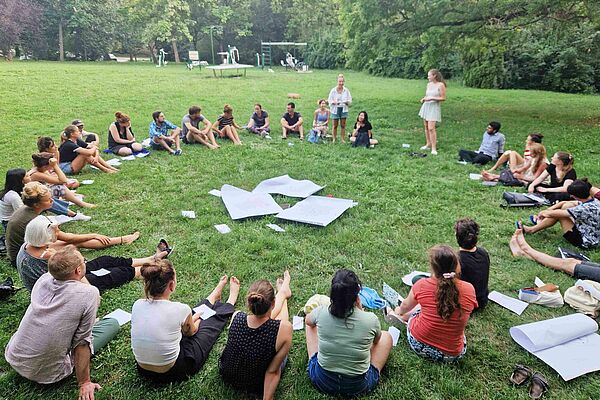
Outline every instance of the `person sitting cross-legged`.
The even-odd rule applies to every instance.
[[[335,274],[332,280],[330,296],[331,302],[329,306],[321,305],[305,317],[306,327],[306,342],[309,359],[308,376],[314,386],[320,391],[330,395],[355,396],[366,394],[374,390],[379,383],[381,371],[386,363],[392,347],[392,339],[389,333],[381,330],[380,323],[375,314],[363,310],[359,295],[361,288],[361,282],[354,272],[346,269],[340,269]]]
[[[304,139],[303,123],[303,119],[300,113],[295,111],[295,104],[291,102],[287,104],[287,111],[283,115],[280,122],[283,130],[282,139],[287,139],[288,134],[299,134],[300,140]]]
[[[216,149],[220,147],[217,143],[211,128],[212,124],[208,119],[201,114],[201,108],[198,106],[191,106],[188,111],[188,114],[183,117],[182,124],[181,139],[186,144],[201,143],[211,149]],[[205,128],[201,130],[199,125],[201,121]]]
[[[161,260],[144,266],[140,270],[144,280],[145,298],[136,301],[132,307],[131,332],[131,345],[139,373],[146,378],[157,383],[166,383],[185,380],[200,371],[207,360],[211,350],[234,311],[234,307],[239,293],[240,284],[238,279],[233,277],[229,280],[230,288],[228,300],[224,303],[220,302],[223,289],[228,282],[227,275],[223,276],[208,297],[193,308],[205,306],[215,311],[214,315],[201,320],[202,315],[198,312],[193,312],[189,305],[169,300],[177,285],[175,270],[169,260]]]
[[[459,150],[459,160],[468,162],[470,163],[484,165],[493,160],[495,160],[504,153],[505,136],[499,132],[501,125],[499,122],[491,121],[488,125],[485,132],[483,134],[483,138],[480,146],[477,152],[463,149]]]
[[[600,243],[600,201],[590,195],[591,184],[585,179],[580,180],[575,180],[568,186],[567,191],[576,201],[562,201],[538,213],[535,226],[524,226],[520,223],[518,223],[525,234],[532,234],[548,228],[559,222],[563,232],[563,236],[567,241],[576,246],[586,248],[590,248],[596,246]]]
[[[156,111],[152,113],[153,121],[149,126],[150,143],[152,148],[155,150],[166,150],[171,154],[177,156],[181,155],[182,151],[180,147],[180,135],[181,129],[165,119],[165,114],[161,111]],[[174,143],[177,149],[173,150],[171,147]],[[172,130],[173,131],[169,134],[168,130]]]
[[[31,295],[31,302],[24,315],[15,334],[10,339],[5,350],[5,359],[17,373],[25,378],[41,384],[51,384],[63,380],[75,372],[79,388],[78,400],[93,400],[95,391],[101,388],[97,383],[92,382],[90,374],[90,359],[92,354],[97,354],[118,332],[120,328],[117,320],[112,318],[96,319],[100,296],[97,288],[82,282],[86,273],[86,265],[83,256],[71,245],[58,251],[48,261],[48,273],[43,274],[34,285]]]
[[[488,287],[490,264],[490,257],[487,251],[482,247],[478,246],[478,240],[480,227],[474,220],[467,218],[457,220],[454,227],[456,240],[460,248],[458,255],[461,268],[460,279],[467,282],[471,283],[475,289],[478,306],[476,309],[482,309],[487,305],[489,291]]]
[[[257,103],[254,107],[254,111],[249,120],[247,127],[248,131],[259,135],[266,138],[266,137],[270,138],[269,134],[270,132],[270,122],[269,115],[266,110],[263,110],[261,104]]]

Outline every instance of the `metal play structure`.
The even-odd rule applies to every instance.
[[[221,58],[222,63],[220,65],[210,66],[206,68],[213,70],[214,77],[218,77],[216,71],[220,71],[220,76],[223,77],[223,70],[230,70],[234,69],[238,71],[243,70],[243,75],[246,76],[246,69],[254,67],[251,65],[243,64],[239,64],[239,53],[238,49],[234,46],[228,45],[228,48],[226,52],[219,52],[217,53]]]
[[[261,42],[261,53],[256,53],[256,57],[257,67],[263,68],[266,66],[273,67],[272,52],[272,46],[291,47],[303,47],[307,46],[307,43],[289,42]],[[286,55],[286,60],[284,66],[286,66],[288,57]],[[288,52],[292,58],[296,59],[292,54]]]

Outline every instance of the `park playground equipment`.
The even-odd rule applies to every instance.
[[[220,65],[210,66],[206,68],[213,70],[214,77],[218,77],[216,71],[220,71],[220,76],[223,77],[223,70],[230,70],[234,69],[238,71],[243,70],[243,75],[246,76],[246,69],[254,67],[251,65],[243,64],[239,64],[239,53],[238,49],[234,46],[228,45],[228,48],[226,52],[218,52],[217,54],[222,57],[222,62]]]
[[[265,66],[272,67],[273,65],[272,54],[272,47],[284,47],[288,49],[292,48],[293,55],[288,51],[287,53],[295,59],[295,51],[297,47],[303,47],[307,46],[307,43],[291,42],[261,42],[261,52],[256,54],[257,67],[263,68],[264,70]],[[285,68],[289,68],[292,66],[287,65],[287,54],[286,56],[285,64],[282,65],[287,67]]]

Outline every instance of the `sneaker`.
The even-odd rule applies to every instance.
[[[173,154],[175,156],[180,156],[182,154],[182,150],[180,149],[176,150]]]
[[[432,150],[431,153],[433,155],[438,155],[438,152],[436,150]]]
[[[430,148],[426,145],[425,145],[421,147],[420,146],[420,150],[427,150]]]
[[[80,212],[76,212],[78,213],[74,216],[72,218],[73,221],[87,221],[91,220],[91,216],[87,216]]]
[[[264,137],[264,139],[270,140],[273,138],[269,135],[267,133]]]

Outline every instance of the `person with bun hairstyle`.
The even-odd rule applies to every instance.
[[[426,140],[426,144],[420,148],[422,150],[431,149],[431,155],[437,155],[437,138],[436,123],[441,121],[441,102],[446,100],[446,83],[440,71],[436,69],[430,69],[427,74],[428,82],[425,95],[421,100],[422,105],[419,112],[419,117],[423,118]]]
[[[487,304],[489,291],[488,287],[490,263],[490,258],[488,253],[484,248],[477,246],[480,227],[474,220],[467,218],[457,220],[454,227],[456,239],[459,246],[460,279],[473,285],[475,289],[478,306],[475,310],[484,308]]]
[[[518,180],[523,184],[527,185],[536,179],[547,169],[548,165],[547,155],[545,147],[541,144],[537,143],[531,143],[528,148],[529,158],[524,165],[527,168],[524,170],[521,165],[513,169],[511,163],[510,173],[514,179]],[[481,172],[483,180],[488,181],[497,181],[500,179],[500,175],[491,173],[485,170]]]
[[[218,133],[219,137],[222,138],[228,137],[236,145],[242,145],[242,143],[237,132],[237,129],[241,129],[234,120],[233,113],[233,108],[229,104],[225,104],[224,107],[223,112],[213,124],[211,129]]]
[[[558,203],[539,213],[533,220],[536,222],[534,226],[524,226],[519,222],[519,229],[522,229],[525,234],[532,234],[548,228],[558,223],[560,223],[564,238],[570,243],[578,247],[589,248],[597,246],[600,242],[600,201],[591,196],[590,190],[592,187],[585,177],[583,180],[576,180],[571,183],[567,189],[568,194],[576,201],[563,201]]]
[[[525,148],[522,156],[517,151],[511,150],[506,151],[498,158],[496,162],[487,172],[491,172],[498,169],[501,166],[508,162],[510,168],[513,173],[523,173],[530,167],[529,162],[532,158],[530,148],[534,143],[541,144],[543,139],[544,135],[540,133],[533,133],[528,135],[525,142]]]
[[[345,79],[344,75],[340,73],[337,78],[337,84],[330,92],[327,101],[330,106],[330,116],[333,122],[332,133],[332,143],[336,143],[338,123],[340,126],[340,137],[342,145],[345,141],[346,129],[346,122],[349,111],[349,107],[352,103],[352,97],[349,90],[345,85]]]
[[[8,342],[4,355],[6,360],[17,373],[27,379],[45,385],[60,382],[75,372],[79,389],[78,400],[93,400],[95,391],[102,389],[99,384],[92,382],[90,372],[91,355],[96,354],[113,338],[117,335],[120,329],[118,321],[113,318],[96,319],[97,313],[101,298],[97,288],[82,282],[86,273],[86,266],[84,258],[76,249],[66,247],[50,257],[48,261],[48,273],[43,274],[37,281],[31,293],[31,302],[20,323],[18,329]]]
[[[229,279],[230,289],[228,300],[224,303],[220,302],[223,289],[228,281],[227,275],[222,276],[219,282],[207,298],[193,308],[204,306],[213,310],[216,314],[204,317],[198,312],[193,311],[188,305],[170,300],[171,295],[175,292],[177,284],[176,273],[171,261],[163,259],[143,266],[141,272],[144,282],[145,298],[138,300],[133,304],[131,322],[131,346],[140,374],[150,380],[159,383],[165,383],[185,380],[200,371],[207,359],[212,348],[234,311],[234,306],[238,297],[240,286],[239,280],[233,276]]]
[[[389,333],[381,330],[380,323],[375,314],[364,311],[358,295],[362,287],[361,282],[354,272],[346,269],[340,269],[334,275],[331,285],[330,298],[331,302],[329,306],[323,305],[316,308],[305,318],[306,326],[306,342],[309,359],[307,371],[310,380],[317,389],[326,394],[352,397],[367,394],[375,389],[380,379],[380,372],[385,365],[392,347],[392,339]]]
[[[128,156],[135,152],[140,152],[143,148],[141,144],[137,142],[131,128],[131,121],[128,115],[118,111],[115,114],[115,121],[109,126],[108,135],[108,146],[110,151],[114,154],[121,156]]]
[[[60,249],[68,247],[73,251],[77,251],[75,245],[56,239],[60,232],[57,224],[50,222],[46,216],[38,216],[28,223],[25,231],[24,243],[18,253],[16,264],[24,286],[31,292],[32,288],[39,277],[48,271],[47,260]],[[82,281],[96,287],[101,291],[118,287],[140,276],[140,269],[142,265],[162,258],[167,256],[167,251],[157,251],[154,255],[143,258],[136,258],[114,257],[105,255],[86,262],[86,273]],[[108,270],[106,274],[98,276],[93,272],[103,270]]]
[[[95,207],[96,205],[83,201],[81,197],[76,196],[67,186],[68,179],[62,170],[58,166],[58,160],[54,157],[52,153],[37,153],[32,155],[33,168],[29,170],[27,174],[31,181],[37,181],[46,184],[50,190],[54,199],[63,199],[80,207],[89,208]]]
[[[73,125],[68,125],[64,130],[62,134],[63,141],[59,148],[60,161],[59,166],[62,171],[66,174],[77,174],[88,164],[92,165],[104,172],[109,173],[115,173],[119,170],[108,164],[100,155],[98,149],[94,144],[89,144],[81,140],[81,133],[77,127]]]
[[[410,348],[418,355],[424,358],[441,362],[451,362],[459,360],[466,354],[467,344],[465,329],[471,313],[478,305],[473,285],[460,279],[460,266],[457,255],[452,248],[446,245],[437,245],[430,250],[429,262],[432,276],[418,280],[411,289],[407,297],[395,311],[401,320],[407,321],[407,337]],[[421,305],[421,310],[412,312],[417,305]]]
[[[285,271],[283,278],[277,278],[277,294],[269,281],[261,280],[254,282],[250,287],[247,297],[247,307],[251,313],[236,312],[230,325],[227,343],[219,360],[219,372],[225,382],[236,388],[250,393],[262,395],[263,400],[273,400],[292,342],[292,326],[290,322],[287,302],[291,295],[289,271]]]
[[[537,192],[542,194],[552,203],[570,200],[570,196],[567,192],[567,189],[577,177],[576,171],[573,167],[574,162],[574,158],[570,153],[560,151],[555,153],[545,171],[540,174],[528,187],[528,192],[531,193]],[[543,183],[549,178],[550,184]]]
[[[51,153],[60,165],[60,153],[54,141],[51,137],[39,137],[37,143],[38,153]],[[68,189],[77,189],[80,185],[79,181],[74,178],[68,178],[66,184],[65,184]],[[54,172],[53,170],[49,170],[50,173]]]

